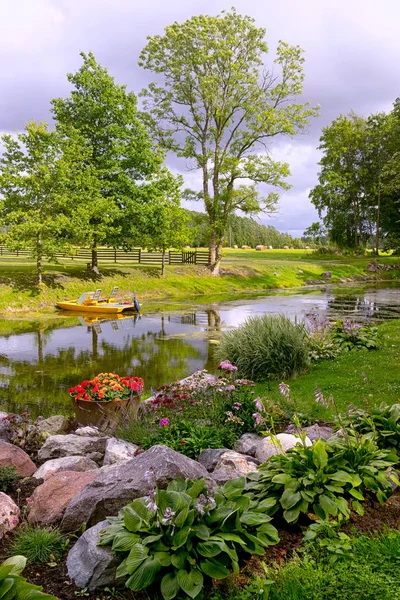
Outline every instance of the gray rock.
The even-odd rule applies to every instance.
[[[97,464],[89,458],[85,456],[70,456],[66,457],[46,461],[34,474],[33,477],[37,479],[45,478],[46,475],[51,472],[66,471],[76,471],[81,472],[99,469]]]
[[[100,532],[109,525],[109,521],[105,520],[86,530],[71,549],[67,558],[67,563],[68,575],[78,588],[87,588],[90,592],[100,587],[123,583],[122,579],[116,580],[116,569],[120,561],[113,553],[109,547],[102,546],[98,546],[99,536]]]
[[[103,465],[105,466],[125,462],[131,459],[135,456],[139,446],[133,444],[129,442],[115,438],[109,438],[107,441]]]
[[[73,434],[67,435],[55,435],[48,438],[43,446],[38,453],[39,462],[42,463],[48,460],[58,458],[70,456],[86,456],[91,459],[100,464],[103,460],[106,446],[107,438],[104,437],[100,438],[85,436],[77,436]]]
[[[3,419],[8,416],[8,413],[1,411],[0,412],[0,440],[4,441],[9,442],[9,435],[8,426],[6,422]]]
[[[55,415],[41,421],[37,425],[38,430],[42,434],[47,434],[51,436],[55,435],[64,434],[68,431],[68,422],[67,418],[61,415]]]
[[[299,274],[303,274],[305,272],[303,270],[299,269],[298,269],[297,273]]]
[[[235,451],[246,455],[255,456],[256,450],[258,445],[264,438],[253,433],[246,433],[239,438],[236,442],[234,446]]]
[[[332,272],[326,271],[328,272],[324,272],[320,275],[325,279],[331,279],[332,277]]]
[[[257,471],[257,465],[260,462],[252,457],[243,455],[231,450],[228,450],[221,455],[215,468],[212,474],[212,478],[219,484],[223,484],[230,480],[245,476],[252,472]]]
[[[165,489],[171,480],[179,478],[193,480],[208,476],[206,469],[197,462],[182,455],[165,446],[157,445],[128,461],[117,466],[103,467],[105,470],[72,499],[67,508],[62,523],[62,529],[66,531],[78,531],[84,522],[91,527],[108,516],[117,514],[120,509],[129,502],[138,497],[144,496],[155,483],[160,489]]]
[[[310,440],[321,439],[327,440],[331,438],[334,434],[333,429],[327,426],[322,426],[316,424],[309,426],[302,429],[303,433],[305,433]]]
[[[283,453],[297,444],[302,442],[299,437],[291,434],[281,433],[276,436],[276,440],[269,436],[264,438],[257,448],[256,453],[256,458],[263,462],[267,461],[269,458]],[[313,442],[307,437],[305,441],[307,446],[311,446]]]
[[[212,472],[215,468],[222,454],[230,450],[223,448],[221,449],[205,449],[199,454],[198,461],[207,471]]]
[[[85,427],[81,427],[77,429],[74,433],[79,436],[103,437],[107,437],[99,429],[94,426],[87,426]]]

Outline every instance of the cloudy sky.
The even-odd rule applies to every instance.
[[[28,120],[50,120],[49,103],[52,98],[69,94],[66,72],[76,71],[80,65],[79,51],[92,51],[100,63],[108,68],[118,82],[137,92],[150,81],[150,75],[137,66],[138,56],[145,44],[147,35],[162,33],[165,26],[175,21],[183,21],[195,14],[216,14],[234,4],[238,12],[255,17],[257,25],[266,28],[271,64],[278,39],[303,47],[306,56],[304,98],[321,106],[321,116],[313,122],[308,135],[279,141],[271,150],[274,157],[288,161],[291,167],[291,192],[282,195],[278,213],[266,222],[298,236],[317,216],[308,199],[308,193],[317,181],[319,153],[317,149],[321,128],[340,114],[352,110],[364,115],[389,108],[400,92],[400,37],[398,33],[400,18],[400,0],[251,0],[119,0],[0,0],[0,132],[20,131]],[[191,173],[186,175],[187,182],[192,188],[199,184],[200,179]],[[175,170],[185,167],[171,160],[170,167]]]

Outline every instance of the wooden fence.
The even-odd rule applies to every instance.
[[[162,266],[163,262],[163,252],[146,252],[139,248],[128,251],[118,248],[99,248],[97,251],[98,262],[117,263],[125,263]],[[208,251],[187,250],[182,251],[166,251],[164,257],[164,265],[171,265],[187,264],[191,265],[201,265],[205,266],[209,265],[209,255]],[[90,249],[80,248],[74,253],[56,253],[56,258],[89,263],[92,255]],[[0,256],[5,258],[10,257],[20,257],[29,258],[32,252],[28,249],[20,250],[11,250],[0,244]]]

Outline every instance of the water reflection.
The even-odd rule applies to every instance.
[[[400,294],[397,288],[376,288],[348,293],[319,292],[285,295],[271,295],[258,298],[200,305],[182,305],[156,312],[149,312],[142,317],[137,316],[107,319],[97,316],[94,320],[87,316],[61,316],[51,321],[17,321],[0,323],[4,334],[0,336],[0,409],[16,412],[26,410],[33,415],[70,414],[72,408],[67,389],[84,379],[94,377],[97,373],[114,371],[123,374],[131,372],[144,378],[147,390],[185,376],[198,369],[207,368],[210,372],[215,369],[215,346],[209,341],[218,338],[222,330],[238,325],[251,315],[285,312],[291,318],[304,316],[311,312],[323,313],[330,317],[349,316],[365,320],[400,317]]]

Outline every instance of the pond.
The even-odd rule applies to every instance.
[[[27,411],[33,416],[72,413],[72,404],[68,394],[68,388],[101,372],[114,372],[141,376],[145,379],[146,392],[203,368],[212,372],[216,369],[215,342],[223,330],[236,326],[250,316],[268,313],[283,313],[292,318],[301,318],[310,313],[326,314],[331,319],[347,316],[360,320],[376,321],[400,317],[400,295],[398,287],[385,285],[355,290],[348,289],[293,292],[250,297],[227,301],[213,302],[202,299],[200,303],[177,303],[160,308],[150,302],[145,308],[143,315],[109,320],[91,321],[81,316],[61,314],[51,319],[2,321],[0,327],[0,409],[9,412]]]

